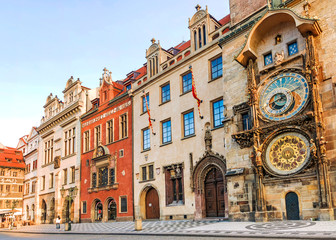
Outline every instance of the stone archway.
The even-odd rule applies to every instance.
[[[100,199],[96,199],[92,202],[91,207],[91,221],[94,222],[98,222],[102,221],[104,216],[103,213],[103,204]]]
[[[207,217],[228,217],[228,196],[227,192],[225,175],[226,171],[226,162],[223,156],[216,154],[211,151],[207,151],[203,157],[197,164],[194,169],[193,174],[193,187],[195,194],[195,219],[201,219]]]
[[[146,186],[145,186],[141,192],[140,197],[140,215],[142,219],[160,219],[161,214],[160,205],[160,196],[158,191],[157,188],[150,184]]]
[[[116,220],[117,216],[117,205],[115,200],[111,197],[110,197],[106,199],[104,205],[104,221],[112,221]]]
[[[74,220],[74,202],[71,198],[70,202],[67,198],[68,198],[68,195],[65,199],[63,204],[62,217],[65,221],[68,220],[73,222]]]
[[[35,204],[32,204],[32,221],[35,222]]]
[[[47,215],[49,215],[49,223],[53,223],[55,218],[55,198],[51,198],[53,199],[50,201],[50,211],[48,212],[51,212]]]
[[[286,208],[286,212],[287,220],[300,220],[300,212],[298,195],[294,192],[288,192],[285,197]]]
[[[42,199],[41,210],[41,222],[42,224],[46,223],[47,211],[47,205],[44,199]]]

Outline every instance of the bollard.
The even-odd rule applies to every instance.
[[[137,231],[141,231],[142,229],[142,219],[141,218],[137,218],[135,221],[135,230]]]

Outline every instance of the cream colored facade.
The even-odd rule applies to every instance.
[[[38,163],[38,149],[40,138],[35,127],[33,127],[30,133],[27,138],[27,142],[25,145],[25,152],[23,156],[26,165],[26,169],[24,179],[23,205],[23,220],[29,220],[35,222],[37,218],[36,211],[38,204],[38,167],[37,169]]]
[[[210,61],[222,56],[222,51],[218,46],[218,39],[212,40],[212,36],[219,34],[229,25],[221,25],[207,13],[207,9],[202,11],[198,8],[196,13],[189,21],[189,26],[192,38],[190,46],[183,50],[176,53],[162,49],[159,43],[152,39],[152,44],[146,52],[147,60],[147,74],[133,84],[134,120],[134,194],[135,218],[140,217],[144,219],[151,218],[146,211],[146,206],[152,207],[153,203],[146,202],[148,191],[154,188],[158,192],[160,219],[185,219],[200,218],[205,216],[205,212],[201,210],[205,206],[199,206],[199,210],[195,213],[195,206],[200,201],[195,201],[195,190],[200,191],[194,184],[194,170],[199,162],[205,158],[209,158],[213,156],[223,163],[224,142],[223,135],[223,127],[214,128],[212,109],[212,102],[223,98],[223,76],[212,80],[210,72]],[[167,168],[170,172],[173,168],[177,173],[182,172],[183,200],[169,204],[167,199],[168,185],[166,177]],[[190,72],[189,66],[192,66],[192,71],[195,81],[198,97],[203,101],[200,106],[200,111],[203,118],[199,117],[197,102],[190,91],[183,93],[182,79],[183,75]],[[143,130],[147,128],[149,124],[147,112],[143,113],[143,94],[149,94],[149,102],[154,134],[150,132],[150,150],[143,150]],[[188,137],[184,137],[183,113],[193,111],[195,133]],[[162,123],[168,118],[171,122],[171,142],[163,144]],[[143,167],[153,164],[154,174],[153,179],[143,181]],[[162,86],[170,83],[170,100],[162,104]],[[204,138],[207,127],[212,136],[212,150],[206,151]],[[206,44],[199,48],[199,43],[194,41],[193,33],[195,29],[200,31],[203,43],[206,35]],[[221,169],[223,175],[226,173]],[[226,210],[225,215],[229,215]]]
[[[95,91],[91,91],[87,88],[82,86],[79,79],[75,80],[71,77],[67,82],[63,92],[64,96],[64,101],[60,100],[57,96],[49,95],[44,106],[44,110],[45,114],[41,121],[41,125],[37,129],[41,137],[38,153],[38,184],[37,223],[53,223],[57,216],[61,217],[62,221],[66,221],[68,211],[71,222],[79,222],[80,206],[80,182],[81,128],[79,118],[91,106],[90,99],[91,93],[95,94]],[[71,190],[74,190],[72,196],[73,201],[68,201],[66,198]],[[69,211],[67,209],[70,202]]]

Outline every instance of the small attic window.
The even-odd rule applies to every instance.
[[[126,86],[126,89],[127,91],[131,89],[131,84],[130,84]]]
[[[6,158],[7,163],[8,162],[12,162],[12,159],[10,158]]]

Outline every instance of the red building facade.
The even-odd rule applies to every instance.
[[[90,222],[115,220],[120,221],[133,220],[133,182],[132,177],[133,173],[132,166],[132,101],[126,90],[125,86],[112,80],[111,74],[105,69],[99,90],[99,97],[92,101],[92,109],[81,117],[82,135],[81,178],[81,222]]]

